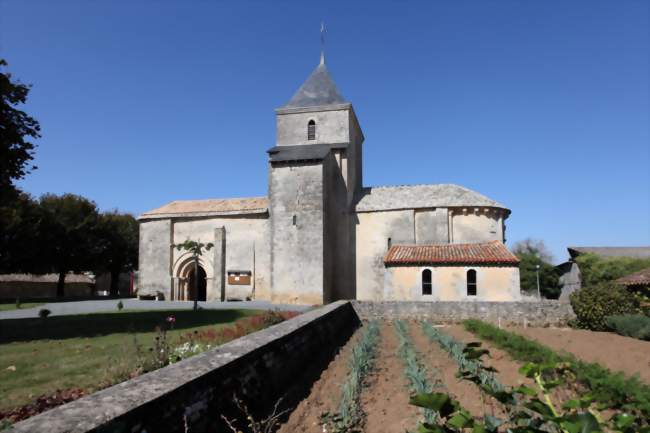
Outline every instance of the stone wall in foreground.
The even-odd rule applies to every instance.
[[[504,325],[539,326],[563,326],[575,316],[569,303],[547,300],[542,301],[520,302],[491,302],[469,301],[446,302],[390,301],[380,302],[352,301],[354,308],[360,319],[367,320],[375,318],[392,319],[427,319],[443,323],[454,323],[472,318],[484,320],[492,323]]]
[[[284,396],[281,408],[290,408],[307,395],[312,384],[360,323],[350,303],[345,301],[339,301],[263,330],[225,344],[215,349],[122,383],[15,424],[10,432],[46,432],[50,433],[101,432],[117,433],[226,431],[220,419],[221,414],[230,418],[241,414],[232,406],[233,393],[245,401],[256,418],[267,416],[277,400]]]

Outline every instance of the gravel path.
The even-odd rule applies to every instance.
[[[112,299],[110,300],[101,300],[79,301],[48,303],[44,305],[32,308],[6,311],[0,312],[0,320],[5,319],[36,318],[40,310],[45,308],[51,311],[51,316],[84,314],[102,312],[110,312],[117,311],[117,305],[120,299]],[[306,311],[312,306],[285,304],[273,304],[267,301],[239,301],[237,302],[198,302],[199,306],[204,309],[249,309],[295,311]],[[180,309],[193,309],[193,301],[148,301],[131,298],[121,299],[125,309],[132,310],[157,310]]]

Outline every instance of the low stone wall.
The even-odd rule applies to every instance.
[[[225,344],[215,349],[125,382],[15,424],[9,431],[62,433],[85,432],[165,432],[228,431],[220,419],[221,414],[230,418],[241,414],[233,406],[233,394],[244,400],[255,417],[267,416],[277,400],[283,396],[281,408],[294,406],[307,395],[312,384],[331,360],[340,347],[346,342],[360,323],[350,303],[345,301],[340,301],[306,313],[282,323]]]
[[[473,318],[504,325],[541,326],[563,326],[575,316],[569,303],[548,300],[532,302],[491,302],[469,301],[447,302],[419,302],[389,301],[381,302],[359,301],[352,301],[353,306],[359,317],[364,320],[376,318],[391,319],[428,319],[443,323],[454,323]]]

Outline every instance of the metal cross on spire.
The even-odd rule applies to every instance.
[[[326,31],[324,23],[325,22],[321,22],[320,34],[321,38],[321,49],[320,64],[323,65],[325,64],[325,57],[324,53],[325,41],[325,31]]]

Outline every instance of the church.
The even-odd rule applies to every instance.
[[[516,301],[520,299],[519,261],[505,246],[505,222],[511,212],[505,206],[476,192],[454,184],[363,187],[363,133],[351,103],[340,94],[321,55],[320,63],[285,106],[275,109],[277,130],[276,145],[268,150],[268,196],[262,197],[174,201],[140,215],[139,278],[138,295],[174,300],[268,300],[272,302],[317,305],[341,299],[433,301]],[[173,246],[188,239],[215,244],[201,258],[197,272],[190,254]]]

